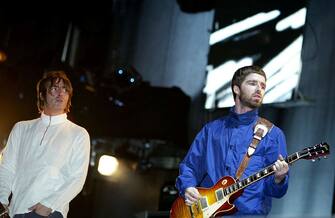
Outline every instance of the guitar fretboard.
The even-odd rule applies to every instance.
[[[223,191],[223,195],[226,196],[234,193],[239,191],[239,190],[243,189],[248,186],[257,181],[270,175],[274,173],[274,164],[271,165],[252,175],[248,177],[229,186],[222,190]],[[300,156],[298,152],[295,153],[289,156],[285,159],[286,162],[290,164],[300,159]]]

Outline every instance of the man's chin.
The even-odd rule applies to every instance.
[[[252,109],[254,109],[259,108],[262,104],[262,100],[264,99],[258,98],[251,98],[247,99],[241,98],[241,100],[240,100],[242,104],[243,105],[244,105]]]
[[[257,101],[259,102],[254,101],[250,103],[249,102],[249,107],[254,109],[258,108],[262,105],[262,101]]]

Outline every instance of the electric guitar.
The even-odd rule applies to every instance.
[[[0,202],[0,218],[9,218],[7,207],[6,209]]]
[[[178,197],[173,203],[170,212],[170,218],[205,218],[221,216],[235,213],[237,209],[233,203],[242,193],[244,188],[274,173],[274,164],[266,167],[260,171],[240,181],[236,181],[233,177],[227,176],[220,179],[215,185],[210,188],[197,188],[202,197],[199,199],[198,203],[191,206],[187,206],[184,201],[184,198]],[[329,154],[329,145],[326,143],[321,143],[304,149],[289,156],[285,160],[289,165],[300,159],[314,160]]]

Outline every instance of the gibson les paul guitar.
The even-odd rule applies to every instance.
[[[7,207],[6,209],[0,202],[0,218],[9,218]]]
[[[244,188],[274,173],[274,163],[258,172],[240,181],[236,181],[233,177],[227,176],[220,179],[215,185],[210,188],[197,188],[201,196],[202,196],[198,202],[198,203],[188,207],[184,202],[184,198],[178,197],[173,203],[170,213],[170,218],[204,218],[215,217],[235,213],[238,209],[231,203],[242,194]],[[323,156],[324,158],[329,152],[329,145],[326,143],[322,143],[311,147],[308,147],[287,157],[285,160],[289,165],[300,159],[309,159],[314,160]]]

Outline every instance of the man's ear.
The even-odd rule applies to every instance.
[[[236,95],[240,95],[240,88],[236,85],[234,85],[233,88],[233,90]]]

